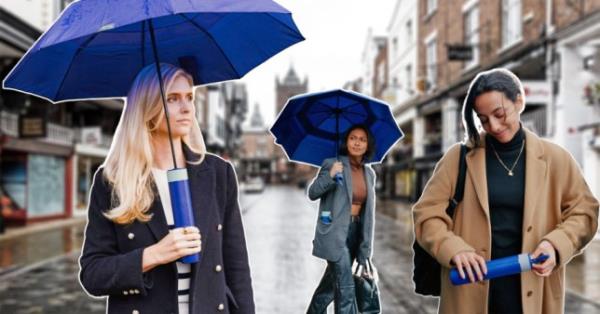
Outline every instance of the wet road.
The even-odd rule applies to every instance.
[[[311,256],[311,242],[313,234],[317,203],[308,201],[303,191],[295,188],[274,186],[268,188],[262,194],[242,194],[240,200],[242,205],[254,284],[257,313],[304,313],[313,292],[325,268],[325,262]],[[78,268],[77,262],[82,226],[45,232],[0,243],[0,313],[104,313],[105,300],[88,298],[79,285],[77,279]],[[384,313],[436,313],[437,299],[419,297],[412,292],[410,248],[410,218],[405,210],[395,214],[395,220],[379,214],[377,218],[374,254],[374,262],[379,271],[381,296]],[[579,299],[573,293],[568,293],[566,313],[600,313],[600,305]],[[393,205],[380,202],[377,210],[388,211]],[[591,255],[585,262],[597,261],[597,256]],[[586,277],[582,271],[574,271],[572,275]]]

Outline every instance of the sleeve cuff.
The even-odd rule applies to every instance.
[[[122,281],[120,286],[128,287],[130,289],[140,289],[140,295],[147,296],[147,290],[153,286],[153,282],[150,273],[143,273],[142,269],[143,257],[143,252],[144,248],[139,248],[123,255],[122,258],[123,264],[120,268],[123,272],[120,280]]]
[[[438,262],[443,266],[448,268],[452,268],[451,261],[454,256],[460,252],[475,252],[475,249],[469,245],[461,238],[457,236],[453,235],[444,241],[440,244],[439,249],[436,255]]]
[[[558,254],[557,259],[557,267],[563,266],[565,264],[570,260],[575,253],[576,250],[573,244],[566,234],[561,230],[555,230],[544,236],[542,240],[547,240],[553,245],[555,249]]]

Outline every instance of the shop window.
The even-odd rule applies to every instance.
[[[63,214],[65,210],[65,161],[62,157],[34,154],[29,154],[27,161],[27,205],[28,217],[36,217]]]

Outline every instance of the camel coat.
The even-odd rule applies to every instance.
[[[522,252],[532,253],[542,240],[548,240],[556,248],[558,264],[549,277],[540,277],[531,272],[521,273],[521,296],[524,313],[562,313],[564,309],[565,287],[565,266],[575,255],[579,254],[596,233],[598,222],[598,203],[588,187],[576,162],[566,150],[526,130],[525,190],[523,226]],[[445,212],[456,186],[460,145],[456,144],[450,148],[438,163],[420,198],[413,208],[413,217],[415,225],[415,235],[418,243],[442,265],[440,313],[487,313],[489,281],[454,287],[449,280],[449,269],[452,257],[462,251],[476,252],[487,260],[491,259],[491,233],[485,159],[485,147],[472,148],[466,156],[468,171],[465,182],[464,198],[455,211],[454,221]]]

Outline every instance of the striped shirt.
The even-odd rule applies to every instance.
[[[159,194],[166,219],[169,229],[174,229],[174,222],[167,177],[167,170],[152,168],[152,171]],[[178,300],[179,314],[189,314],[189,296],[190,288],[191,268],[190,264],[187,264],[176,262],[178,273]]]

